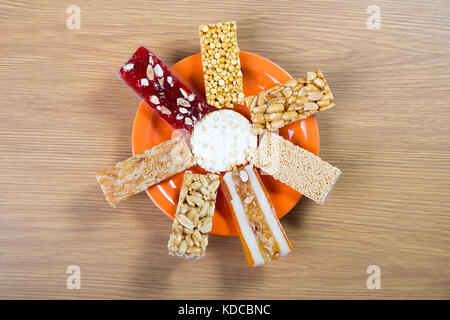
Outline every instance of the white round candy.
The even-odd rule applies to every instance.
[[[212,172],[218,172],[231,170],[233,166],[236,166],[247,163],[250,152],[257,148],[257,137],[254,132],[250,123],[243,115],[231,110],[219,110],[208,114],[200,121],[196,123],[191,138],[191,145],[193,154],[200,166],[206,170]]]

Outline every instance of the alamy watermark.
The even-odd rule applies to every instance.
[[[81,28],[81,11],[79,6],[75,5],[71,5],[67,7],[66,12],[68,14],[72,14],[67,18],[66,22],[66,25],[69,30],[80,30]]]
[[[380,30],[381,28],[381,10],[379,6],[375,5],[369,5],[367,8],[366,13],[370,15],[367,19],[366,21],[366,25],[369,30]]]
[[[366,272],[366,273],[371,274],[367,279],[366,284],[368,289],[370,290],[377,289],[381,289],[381,270],[379,266],[377,265],[371,265],[367,267]]]
[[[66,284],[67,289],[81,289],[81,270],[79,266],[75,265],[71,265],[67,267],[66,272],[67,274],[71,274],[67,277]]]

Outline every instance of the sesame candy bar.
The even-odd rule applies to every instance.
[[[114,207],[119,202],[126,199],[135,194],[145,190],[149,187],[162,181],[196,164],[195,163],[193,156],[184,138],[179,136],[171,140],[166,141],[142,153],[136,155],[118,163],[114,167],[98,172],[96,176],[108,202]]]
[[[237,27],[236,22],[221,23],[205,25],[200,25],[199,29],[203,67],[206,98],[208,104],[217,108],[224,108],[222,107],[232,108],[236,104],[243,104],[244,100],[243,85],[243,80],[239,56],[239,49],[237,41]]]
[[[172,231],[168,243],[168,248],[169,254],[190,259],[199,259],[205,256],[206,248],[208,244],[208,234],[211,230],[212,226],[212,219],[214,214],[217,191],[220,183],[218,174],[194,174],[187,170],[184,175],[183,181],[176,212],[172,227]]]
[[[284,139],[280,136],[267,130],[255,152],[253,152],[250,158],[250,162],[259,168],[271,175],[276,179],[282,182],[320,204],[323,204],[340,176],[342,172],[337,168],[332,166],[310,152]]]
[[[199,120],[206,114],[210,112],[213,108],[207,105],[203,98],[193,92],[179,80],[175,76],[159,58],[145,47],[140,47],[124,66],[120,70],[119,75],[124,82],[138,94],[150,107],[156,111],[158,115],[169,123],[174,129],[185,129],[191,132],[195,122]]]
[[[259,266],[270,262],[289,253],[293,249],[278,219],[265,189],[256,171],[252,165],[248,165],[243,168],[228,172],[224,176],[222,182],[222,189],[230,205],[233,217],[236,224],[247,261],[249,266]]]
[[[306,78],[301,78],[291,79],[286,82],[263,91],[256,95],[249,96],[245,98],[246,104],[251,113],[251,118],[254,128],[257,133],[261,133],[265,130],[273,130],[278,129],[288,124],[308,117],[316,112],[326,110],[334,106],[334,97],[321,71],[308,72]]]

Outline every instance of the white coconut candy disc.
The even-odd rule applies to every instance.
[[[196,123],[191,136],[191,145],[193,154],[196,159],[198,164],[204,169],[211,172],[231,171],[234,167],[247,163],[251,151],[257,148],[257,137],[249,121],[243,115],[231,110],[219,110],[208,114],[200,121]]]

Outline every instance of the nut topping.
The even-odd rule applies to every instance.
[[[129,63],[125,65],[124,64],[123,69],[124,71],[128,71],[133,69],[134,68],[134,64],[133,63]]]
[[[148,65],[147,67],[146,74],[148,79],[152,81],[153,79],[154,81],[154,73],[153,69],[151,65]]]
[[[150,97],[150,101],[154,104],[159,104],[160,102],[159,98],[157,96],[153,95]]]
[[[177,104],[178,104],[184,107],[188,108],[190,107],[190,103],[184,99],[182,98],[177,98]]]
[[[160,78],[163,77],[163,71],[160,65],[158,63],[154,68],[154,72],[156,76]]]
[[[185,98],[188,98],[187,92],[182,88],[179,88],[180,91]]]
[[[177,218],[178,222],[184,226],[185,227],[189,229],[193,229],[194,227],[193,223],[192,222],[187,216],[183,215],[179,215]]]
[[[245,170],[241,170],[240,173],[240,177],[243,182],[247,182],[249,178],[247,172]]]

